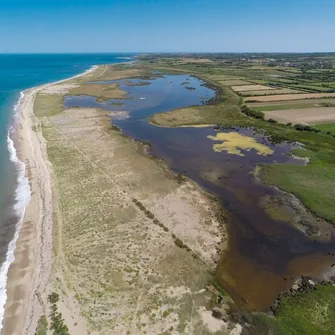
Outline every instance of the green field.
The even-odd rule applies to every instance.
[[[260,328],[270,328],[275,335],[332,335],[335,328],[335,291],[334,287],[320,285],[316,290],[307,293],[303,293],[297,296],[285,298],[281,300],[281,306],[276,317],[271,317],[259,314],[255,319],[255,323]]]
[[[335,123],[326,123],[324,124],[318,124],[316,127],[321,130],[325,132],[332,132],[330,133],[335,134]]]
[[[272,103],[274,104],[266,103],[247,103],[248,107],[252,109],[252,110],[265,112],[266,111],[284,110],[291,109],[302,109],[306,108],[325,107],[335,107],[335,99],[314,99],[312,100],[303,101],[303,100],[296,101],[289,103],[284,101],[280,103]]]

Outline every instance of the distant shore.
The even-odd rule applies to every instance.
[[[48,163],[44,139],[32,129],[39,126],[39,121],[34,115],[34,102],[36,94],[49,86],[85,75],[95,70],[98,66],[93,66],[92,68],[78,75],[59,81],[32,88],[24,91],[24,96],[20,102],[19,111],[20,115],[14,137],[14,141],[19,160],[24,163],[31,190],[31,198],[26,208],[22,227],[20,230],[14,254],[14,262],[9,266],[7,285],[7,296],[4,315],[2,322],[3,326],[1,330],[1,335],[26,334],[33,334],[37,328],[38,318],[43,306],[40,296],[47,284],[52,264],[52,197],[51,182],[48,169]]]

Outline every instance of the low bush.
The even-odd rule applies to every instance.
[[[254,111],[250,109],[245,105],[244,104],[241,108],[241,112],[246,115],[254,118],[264,120],[264,113],[259,111]]]

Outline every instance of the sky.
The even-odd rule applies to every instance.
[[[328,52],[335,51],[335,0],[165,0],[13,0],[0,0],[0,53],[78,53],[111,52]]]

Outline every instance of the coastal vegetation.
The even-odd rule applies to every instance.
[[[52,165],[56,190],[54,202],[54,235],[55,265],[53,275],[53,286],[67,303],[73,295],[79,303],[81,312],[87,321],[89,329],[106,335],[112,332],[151,333],[177,332],[181,334],[187,331],[195,334],[204,327],[205,333],[212,333],[203,322],[204,314],[216,293],[206,289],[208,282],[213,279],[213,270],[218,257],[218,251],[224,247],[224,228],[215,215],[219,208],[218,204],[212,202],[191,182],[182,176],[170,172],[164,164],[145,155],[145,145],[126,136],[112,125],[107,112],[90,108],[65,109],[63,105],[64,97],[73,88],[63,86],[64,90],[59,96],[60,86],[37,95],[35,101],[35,113],[39,119],[39,125],[34,129],[45,137],[49,161]],[[56,308],[58,303],[52,300],[51,326],[55,329],[65,328],[65,321]],[[82,77],[61,85],[80,85],[77,89],[86,85]],[[86,76],[88,82],[100,79],[101,72],[98,68],[95,77]],[[225,329],[225,323],[220,321],[220,328]],[[106,80],[106,74],[110,71],[106,69],[103,75]],[[125,76],[131,74],[126,67]],[[73,321],[81,325],[80,318]],[[138,70],[134,68],[132,75],[136,74]],[[72,325],[67,324],[70,333]]]
[[[97,102],[103,102],[107,101],[111,99],[123,99],[127,97],[127,93],[121,90],[117,84],[94,84],[90,83],[85,85],[75,86],[69,90],[68,94],[73,96],[78,95],[83,95],[95,97],[97,98]]]
[[[42,315],[39,321],[37,329],[35,335],[46,335],[48,330],[48,324],[47,319],[45,315]]]
[[[51,304],[51,308],[50,319],[51,319],[50,330],[52,330],[53,334],[54,335],[69,335],[68,327],[65,325],[64,320],[61,313],[58,312],[58,309],[57,304],[59,300],[59,296],[57,293],[53,292],[48,297],[49,303]]]
[[[257,329],[264,329],[264,335],[269,327],[277,335],[287,335],[306,334],[311,335],[330,334],[335,326],[335,308],[334,287],[327,285],[319,285],[316,289],[308,292],[300,293],[292,297],[286,297],[280,300],[280,306],[276,311],[276,317],[270,317],[260,314],[256,314],[252,322]]]
[[[137,78],[143,80],[167,73],[186,73],[199,78],[216,91],[216,96],[202,106],[192,106],[154,115],[149,119],[152,124],[164,127],[201,126],[208,125],[220,132],[206,138],[214,141],[212,149],[242,156],[241,150],[258,150],[259,154],[272,155],[272,149],[236,132],[223,132],[230,127],[243,127],[264,133],[275,143],[299,143],[291,153],[308,161],[307,165],[269,164],[257,167],[257,175],[263,182],[277,187],[296,196],[312,214],[335,225],[335,210],[332,204],[335,194],[334,125],[304,124],[292,122],[280,123],[273,116],[267,117],[268,110],[303,110],[312,104],[332,104],[334,99],[320,99],[300,100],[301,90],[311,98],[316,86],[321,93],[315,97],[326,96],[333,84],[312,83],[307,71],[317,71],[319,80],[327,81],[318,69],[304,70],[297,66],[290,68],[248,63],[238,58],[231,62],[214,55],[206,55],[205,59],[162,55],[142,57],[138,64],[100,67],[93,74],[70,81],[62,93],[41,92],[35,98],[35,115],[39,118],[40,126],[35,128],[46,140],[48,157],[52,165],[57,191],[55,214],[56,267],[54,277],[63,279],[66,286],[73,292],[91,329],[103,334],[107,331],[138,333],[155,333],[229,334],[238,322],[246,326],[245,334],[301,334],[328,334],[334,325],[334,286],[317,284],[314,289],[280,297],[280,305],[272,316],[264,313],[249,313],[234,305],[214,275],[219,256],[226,246],[225,228],[222,222],[228,219],[216,200],[212,200],[182,174],[172,173],[162,161],[147,157],[145,145],[123,134],[115,125],[110,125],[108,112],[89,108],[64,109],[64,95],[86,95],[95,97],[100,102],[127,97],[117,85],[91,83],[106,80]],[[255,102],[253,94],[264,90],[273,92],[264,103]],[[297,99],[289,102],[280,99],[284,93],[277,90],[296,90]],[[56,309],[51,319],[53,328],[66,326]],[[212,331],[204,320],[212,317],[220,324],[219,331]],[[285,219],[287,212],[275,211],[267,204],[264,210]]]

